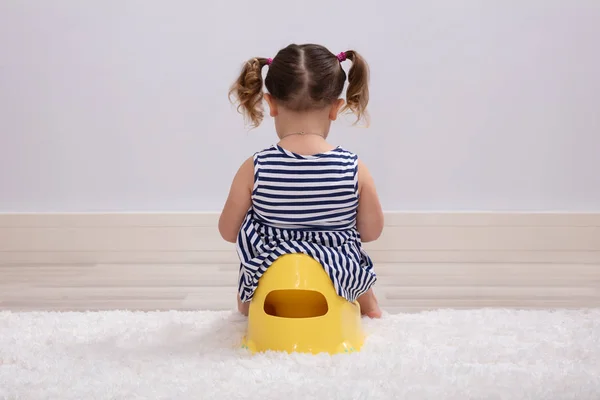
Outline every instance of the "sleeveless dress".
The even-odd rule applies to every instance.
[[[252,205],[243,222],[237,238],[236,248],[241,263],[240,267],[238,291],[242,302],[247,302],[251,300],[260,278],[271,264],[280,256],[292,253],[304,253],[316,259],[324,268],[333,283],[338,295],[352,302],[371,287],[376,281],[372,260],[363,249],[356,225],[358,198],[358,156],[340,147],[327,152],[308,156],[297,154],[275,145],[254,155],[254,184],[252,194]]]

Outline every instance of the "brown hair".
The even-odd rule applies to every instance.
[[[272,61],[266,58],[253,58],[246,62],[237,80],[230,89],[229,96],[237,96],[238,110],[250,121],[252,126],[257,127],[263,120],[263,88],[262,68],[271,62],[264,84],[271,96],[287,109],[299,112],[322,108],[331,104],[340,97],[347,77],[337,56],[324,47],[316,44],[299,45],[293,44],[279,51]],[[356,52],[351,50],[341,54],[353,62],[348,74],[349,83],[346,96],[346,104],[342,111],[349,111],[355,114],[358,122],[362,119],[368,120],[367,107],[369,99],[369,69],[365,60]]]

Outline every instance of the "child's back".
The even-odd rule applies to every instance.
[[[255,173],[252,200],[253,211],[256,219],[272,227],[299,230],[322,230],[341,231],[355,228],[358,203],[357,156],[341,148],[336,148],[325,152],[308,155],[302,155],[275,145],[254,155],[254,169]]]

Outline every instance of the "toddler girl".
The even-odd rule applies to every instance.
[[[376,279],[371,260],[360,243],[376,240],[383,230],[383,214],[373,180],[366,166],[351,152],[327,143],[330,126],[340,112],[348,110],[354,113],[359,121],[367,118],[366,109],[369,98],[368,84],[369,72],[367,63],[356,51],[348,51],[335,55],[322,46],[313,44],[298,45],[292,44],[278,52],[274,58],[254,58],[246,62],[229,94],[238,98],[239,109],[256,128],[263,119],[262,101],[266,100],[280,142],[255,154],[244,162],[235,176],[219,222],[219,231],[224,239],[237,245],[237,251],[241,262],[238,289],[238,310],[245,315],[260,278],[269,266],[280,256],[291,253],[305,253],[320,262],[330,278],[338,294],[351,302],[358,300],[363,315],[379,319],[381,312],[372,289]],[[340,63],[348,59],[353,63],[348,75],[346,102],[340,98],[347,76]],[[268,93],[263,93],[262,69],[266,65],[268,70],[264,83]]]

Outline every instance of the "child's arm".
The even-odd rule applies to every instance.
[[[366,166],[359,160],[358,163],[358,184],[359,200],[357,220],[357,228],[361,236],[362,242],[369,242],[378,239],[382,232],[384,224],[384,218],[382,209],[373,179]]]
[[[253,158],[251,157],[242,164],[235,176],[232,183],[229,194],[219,219],[219,231],[223,239],[231,243],[235,243],[242,223],[247,213],[251,206],[251,195],[254,182],[254,169]]]

